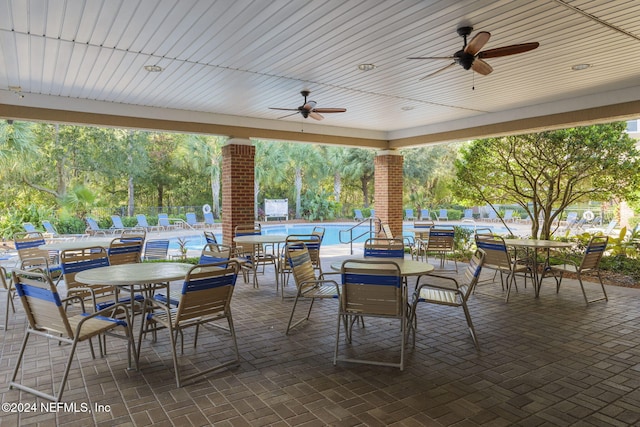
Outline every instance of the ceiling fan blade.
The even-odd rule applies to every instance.
[[[269,109],[279,110],[288,111],[296,111],[297,113],[298,109],[296,107],[295,109],[289,108],[281,108],[273,107],[269,107]]]
[[[297,110],[296,112],[282,116],[277,118],[277,119],[281,119],[292,116],[298,114]]]
[[[535,49],[539,46],[539,42],[533,42],[531,43],[518,44],[507,46],[486,50],[478,53],[477,58],[490,58],[506,56],[526,52]]]
[[[425,59],[444,60],[451,60],[455,58],[453,56],[449,56],[443,57],[435,56],[433,57],[409,57],[406,59]]]
[[[347,111],[346,108],[317,108],[312,111],[312,112],[321,113],[342,113]]]
[[[457,64],[454,62],[452,62],[452,63],[442,68],[423,77],[419,79],[421,81],[433,76],[434,76],[447,69]]]
[[[486,62],[481,59],[477,58],[476,58],[473,63],[471,67],[474,71],[480,73],[478,74],[486,75],[490,74],[493,70],[493,68]]]
[[[314,101],[307,101],[303,106],[302,108],[310,111],[314,109],[316,105],[316,102]]]
[[[324,117],[320,114],[315,111],[315,110],[313,110],[309,112],[309,117],[310,117],[316,120],[322,120]]]
[[[467,45],[464,50],[464,52],[469,54],[474,55],[480,51],[484,45],[488,42],[491,35],[490,33],[485,31],[481,31],[476,34]]]

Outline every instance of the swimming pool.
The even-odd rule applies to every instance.
[[[263,234],[311,234],[314,226],[320,226],[325,228],[325,233],[322,245],[336,245],[341,244],[340,239],[340,232],[343,230],[349,230],[354,224],[342,223],[331,224],[318,223],[314,224],[288,224],[266,225],[262,227]],[[187,248],[193,250],[199,250],[206,244],[203,233],[197,235],[185,236]],[[361,236],[355,242],[363,243],[369,237],[369,226],[361,225],[353,229],[353,236]],[[502,233],[507,231],[504,227],[494,226],[488,226],[494,233]],[[171,238],[169,249],[179,249],[177,238]],[[342,236],[344,242],[348,241],[349,233],[343,231]],[[222,232],[216,232],[215,235],[219,242],[222,242]],[[403,236],[409,236],[413,237],[414,232],[403,232]],[[462,227],[473,229],[474,225],[461,224]],[[413,228],[413,224],[405,224],[404,228]]]

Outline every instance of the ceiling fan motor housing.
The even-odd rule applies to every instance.
[[[475,59],[475,56],[468,53],[464,52],[464,50],[459,50],[454,54],[454,58],[455,62],[462,66],[465,70],[469,70],[471,67]]]

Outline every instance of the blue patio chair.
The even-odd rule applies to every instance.
[[[51,236],[52,237],[59,237],[59,234],[51,222],[47,220],[41,220],[42,224],[45,229],[45,232]]]
[[[168,239],[162,239],[158,240],[148,240],[145,244],[144,249],[144,253],[143,260],[165,260],[167,259],[169,244],[170,243]]]
[[[204,228],[205,224],[197,221],[197,218],[195,213],[191,212],[192,213],[187,213],[185,214],[186,218],[186,223],[189,227],[194,229],[199,228]]]
[[[446,209],[440,209],[439,212],[436,217],[436,220],[448,220],[448,210]]]
[[[207,227],[213,227],[215,224],[214,216],[212,212],[207,212],[203,214],[204,218],[204,226]]]
[[[120,233],[125,230],[131,230],[137,228],[135,227],[130,227],[124,226],[124,225],[120,216],[118,215],[112,215],[111,217],[112,223],[112,225],[111,230],[112,228],[114,234],[116,233]]]
[[[68,301],[78,297],[72,296],[63,300],[55,285],[48,276],[31,271],[13,270],[13,281],[29,322],[9,385],[10,390],[15,388],[58,403],[62,397],[78,343],[85,341],[91,343],[91,339],[106,334],[127,340],[127,355],[129,368],[131,368],[132,352],[134,345],[130,319],[130,312],[125,304],[119,304],[91,314],[82,312],[75,315],[69,315],[63,307]],[[52,395],[21,383],[25,376],[32,376],[34,369],[42,364],[51,373],[62,373],[62,378],[57,388],[52,384],[44,385],[54,389]],[[63,367],[59,357],[51,358],[47,351],[41,352],[34,348],[29,351],[25,351],[31,335],[35,335],[45,339],[56,341],[60,344],[68,344],[69,352]],[[25,353],[29,355],[28,369],[21,366]],[[19,372],[23,374],[21,380],[17,380]],[[90,352],[94,358],[93,345]],[[119,329],[122,333],[114,333]],[[93,375],[86,371],[85,375]]]
[[[156,226],[149,225],[145,214],[138,214],[137,217],[137,227],[141,228],[147,231],[151,231],[155,230],[159,231],[162,227],[155,225]]]
[[[32,223],[28,222],[27,223],[23,223],[23,228],[26,232],[30,233],[33,232],[38,232],[38,231]]]
[[[158,214],[158,226],[165,231],[177,228],[177,226],[176,225],[171,223],[169,219],[167,214],[163,213],[159,213],[161,214]]]
[[[216,238],[215,234],[211,231],[204,231],[204,237],[207,244],[218,244],[217,238]]]
[[[354,209],[354,220],[359,221],[363,221],[364,219],[362,212],[360,209]]]
[[[364,245],[364,257],[395,258],[403,259],[405,254],[404,249],[405,247],[403,239],[383,238],[368,238]]]
[[[375,218],[375,209],[370,209],[370,218]]]
[[[490,210],[488,213],[488,218],[486,219],[490,222],[496,222],[498,219],[497,214],[494,210]]]
[[[108,234],[114,234],[115,230],[109,229],[104,229],[99,226],[96,220],[90,217],[86,217],[85,220],[87,224],[87,228],[84,232],[92,236],[101,235],[106,236],[108,232]]]
[[[471,221],[475,221],[473,215],[473,209],[466,209],[465,208],[464,213],[462,220]]]
[[[240,359],[231,311],[231,301],[237,277],[239,267],[237,261],[229,261],[222,263],[207,264],[195,266],[187,273],[181,288],[181,297],[179,306],[174,308],[155,300],[149,300],[150,307],[153,311],[144,316],[143,332],[166,330],[169,337],[177,386],[181,387],[183,382],[199,377],[218,369],[239,363]],[[199,329],[208,331],[221,329],[231,335],[231,352],[234,356],[232,359],[212,366],[208,363],[206,368],[185,377],[181,376],[177,350],[177,337],[181,336],[181,347],[182,353],[184,348],[184,336],[182,331],[190,327],[195,327],[194,347],[196,347]],[[220,320],[227,320],[227,327],[218,324],[219,328],[200,328],[200,325],[212,324]],[[226,354],[218,341],[215,347],[222,354]],[[138,349],[141,347],[143,334],[139,334]]]
[[[399,266],[391,260],[351,259],[343,262],[341,270],[342,282],[334,355],[334,366],[340,361],[396,367],[403,371],[407,320],[407,302],[404,296],[403,282]],[[374,360],[352,357],[339,358],[340,331],[344,325],[347,343],[351,344],[353,335],[353,324],[358,320],[367,317],[383,318],[388,320],[395,319],[400,321],[399,329],[393,327],[393,335],[398,337],[400,342],[400,362],[391,362],[378,359]],[[367,334],[371,334],[370,327],[365,329]],[[352,354],[357,352],[352,350]]]
[[[414,221],[416,219],[414,215],[414,210],[412,209],[405,209],[405,214],[406,220],[410,221]]]
[[[38,248],[46,243],[43,234],[39,232],[23,232],[14,234],[14,245],[21,263],[20,269],[39,269],[50,277],[61,277],[61,268],[57,259],[57,253]]]

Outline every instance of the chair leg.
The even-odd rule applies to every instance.
[[[469,311],[467,306],[465,302],[462,305],[470,333],[473,340],[475,346],[477,350],[481,350],[476,336],[475,329],[473,325]]]
[[[291,324],[292,322],[295,310],[295,309],[297,305],[299,294],[297,294],[295,298],[294,302],[290,316],[285,334],[286,335],[288,335],[289,332],[292,327],[294,327],[302,321],[300,321],[298,322],[292,326]]]

